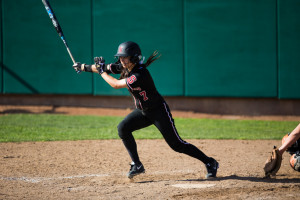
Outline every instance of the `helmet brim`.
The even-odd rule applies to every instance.
[[[129,55],[126,54],[118,53],[113,56],[117,57],[127,57]]]

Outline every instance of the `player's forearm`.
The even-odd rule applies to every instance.
[[[127,86],[125,80],[126,79],[123,79],[119,80],[109,75],[105,72],[101,74],[102,78],[112,87],[116,89],[125,88]]]
[[[91,72],[98,73],[98,71],[95,65],[96,64],[90,65],[88,65],[84,63],[82,64],[80,64],[79,67],[80,67],[79,70],[82,71],[87,72]]]
[[[119,65],[113,65],[113,66],[111,69],[112,64],[108,64],[110,65],[105,65],[104,69],[106,73],[107,72],[110,71],[110,73],[118,74],[121,73],[121,67],[120,69]],[[95,73],[99,73],[98,69],[97,69],[95,64],[91,65],[90,64],[91,71]]]
[[[290,134],[286,139],[284,143],[284,145],[283,143],[279,149],[279,151],[282,155],[284,151],[285,151],[300,138],[300,123]]]
[[[86,65],[89,67],[90,67],[91,72],[95,73],[99,73],[97,69],[95,64],[91,65]]]

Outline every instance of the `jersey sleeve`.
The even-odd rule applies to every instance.
[[[123,68],[121,64],[120,63],[116,64],[118,63],[112,63],[108,65],[108,70],[107,72],[114,74],[119,74],[121,73]]]
[[[140,74],[138,73],[133,73],[133,74],[126,78],[126,83],[128,87],[132,90],[135,88],[138,88],[140,85]]]

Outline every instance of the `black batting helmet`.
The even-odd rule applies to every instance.
[[[138,63],[140,60],[142,56],[141,55],[141,50],[138,44],[134,42],[130,41],[128,41],[120,44],[118,48],[117,54],[115,54],[116,57],[120,57],[120,56],[124,57],[131,56],[131,62],[136,63]]]

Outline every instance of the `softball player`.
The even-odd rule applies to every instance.
[[[300,172],[300,124],[290,133],[285,135],[282,139],[282,144],[278,149],[275,145],[273,148],[271,155],[269,155],[266,161],[264,166],[265,178],[269,178],[272,174],[274,177],[279,170],[281,166],[282,160],[282,156],[285,151],[287,151],[291,156],[289,162],[290,160],[290,166],[296,171]]]
[[[300,124],[298,124],[298,126],[290,133],[285,135],[282,140],[282,144],[279,148],[278,150],[281,155],[286,151],[291,155],[290,160],[290,166],[295,170],[299,172],[300,172]]]
[[[118,62],[114,64],[105,65],[101,57],[95,59],[96,65],[89,65],[77,63],[72,67],[77,71],[85,71],[99,73],[106,82],[112,87],[116,89],[121,88],[127,88],[133,97],[135,103],[136,109],[123,119],[118,126],[118,133],[132,160],[131,166],[128,174],[128,178],[132,178],[137,175],[145,172],[144,166],[140,160],[138,155],[136,142],[133,136],[132,132],[149,126],[154,124],[161,133],[167,143],[174,151],[188,155],[201,161],[205,164],[207,171],[206,178],[216,177],[217,171],[219,164],[216,160],[210,157],[206,156],[203,152],[193,145],[183,140],[179,135],[175,126],[174,120],[171,113],[168,105],[159,93],[156,88],[152,78],[147,68],[152,62],[158,59],[157,52],[154,52],[143,65],[141,60],[142,56],[140,48],[136,43],[129,41],[120,44],[116,55]],[[108,74],[111,73],[121,74],[119,79],[116,79]]]
[[[300,124],[298,124],[298,125],[291,133],[284,136],[282,140],[282,144],[279,148],[279,152],[281,155],[286,151],[287,151],[291,154],[296,153],[294,152],[299,151],[300,153]]]

